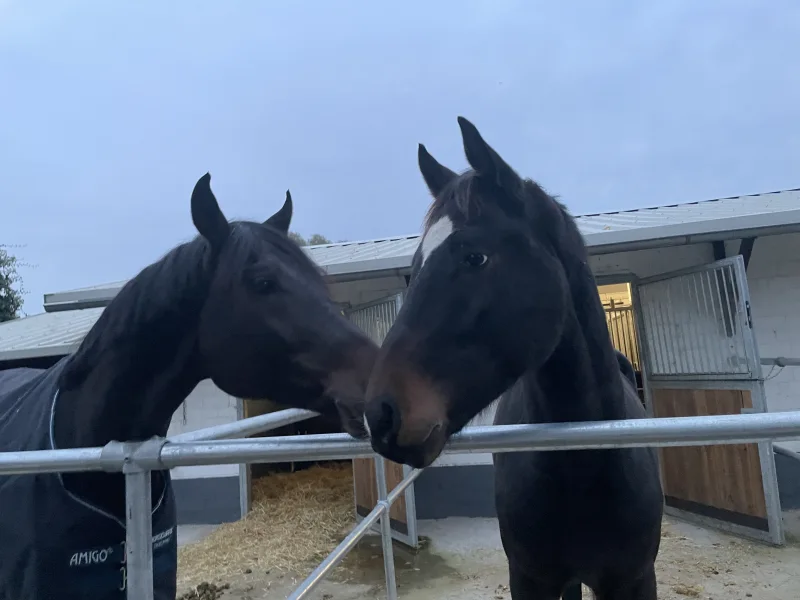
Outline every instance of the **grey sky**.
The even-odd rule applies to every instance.
[[[395,11],[376,1],[110,2],[106,0],[0,0],[0,162],[1,188],[0,243],[26,245],[16,253],[37,268],[23,270],[28,314],[41,312],[42,293],[124,279],[193,234],[188,199],[197,177],[210,170],[213,188],[228,217],[264,218],[280,206],[285,188],[291,188],[297,209],[293,229],[351,240],[417,232],[429,201],[416,167],[416,144],[423,141],[437,158],[452,168],[465,168],[456,115],[469,117],[514,167],[560,196],[576,214],[800,187],[800,4],[797,0],[616,2],[449,1],[405,0]]]

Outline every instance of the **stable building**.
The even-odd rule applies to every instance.
[[[800,410],[800,369],[784,365],[800,359],[800,319],[793,308],[800,305],[800,189],[575,217],[588,245],[612,340],[634,365],[643,402],[653,417]],[[800,509],[800,442],[661,449],[661,465],[668,512],[715,527],[779,544],[784,540],[782,512]],[[419,236],[409,235],[368,241],[339,243],[306,248],[312,259],[329,274],[331,294],[348,316],[380,343],[401,306]],[[0,325],[0,369],[22,366],[48,366],[74,350],[124,282],[44,295],[44,313]],[[417,480],[390,512],[396,539],[417,546],[416,519],[455,516],[490,516],[494,514],[491,454],[443,456]],[[182,523],[219,522],[238,519],[249,508],[249,482],[258,467],[214,465],[173,470],[180,517]],[[206,380],[196,388],[172,418],[171,435],[280,409],[268,402],[231,398]],[[372,459],[354,460],[356,511],[363,517],[376,503]],[[408,469],[390,463],[387,468],[390,488]],[[313,424],[314,419],[290,431],[310,432],[331,426]],[[491,410],[472,424],[491,424]]]

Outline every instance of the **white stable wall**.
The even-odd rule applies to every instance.
[[[404,277],[398,276],[392,276],[373,279],[335,283],[330,284],[331,297],[334,301],[353,307],[372,302],[387,297],[405,289],[406,285]]]
[[[173,416],[168,432],[169,436],[213,426],[232,422],[237,420],[237,406],[240,401],[236,398],[227,394],[214,385],[210,378],[200,382]],[[214,477],[239,477],[239,466],[234,464],[184,467],[177,467],[171,470],[172,478],[179,479]]]
[[[755,243],[747,271],[754,328],[761,358],[800,358],[800,233],[758,238]],[[770,412],[800,410],[800,367],[773,368],[763,367],[767,405]],[[800,440],[777,444],[800,453]],[[730,256],[738,253],[738,241],[726,245],[726,251]]]
[[[750,291],[754,330],[761,358],[774,358],[779,357],[800,358],[800,234],[779,235],[759,237],[755,242],[747,271],[748,286]],[[592,257],[592,267],[597,276],[627,271],[645,277],[714,261],[711,243],[657,250]],[[800,410],[800,367],[773,368],[764,366],[766,401],[769,412]],[[726,242],[726,256],[734,256],[739,254],[741,240]],[[778,443],[796,452],[800,452],[800,441]]]

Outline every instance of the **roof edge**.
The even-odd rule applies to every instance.
[[[0,363],[23,360],[63,356],[71,354],[79,347],[80,343],[73,344],[63,344],[51,346],[27,348],[16,350],[0,351]]]
[[[750,215],[742,215],[705,220],[616,230],[600,231],[584,234],[584,239],[589,249],[590,254],[620,252],[680,244],[700,243],[760,235],[772,235],[800,231],[800,207],[796,209]],[[88,289],[49,293],[44,295],[44,310],[49,312],[106,306],[127,282],[115,282],[106,286],[99,286]],[[344,262],[325,265],[323,269],[333,281],[347,281],[374,273],[386,271],[406,270],[410,268],[414,252],[403,255],[385,258],[367,259],[354,262]],[[366,241],[325,244],[306,248],[336,247],[419,238],[419,234],[384,237]],[[785,192],[797,192],[800,188],[764,194],[753,194],[750,196],[761,196]],[[596,214],[616,214],[620,212],[632,212],[646,208]],[[682,204],[697,204],[696,201]]]

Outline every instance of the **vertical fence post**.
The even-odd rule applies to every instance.
[[[152,545],[151,497],[152,495],[150,471],[142,469],[136,465],[128,463],[124,466],[126,499],[126,583],[128,600],[154,600],[153,558]]]
[[[385,509],[380,518],[381,535],[385,575],[387,600],[397,600],[397,591],[392,539],[391,530],[390,511],[391,507],[387,502],[388,495],[386,477],[385,460],[383,457],[376,455],[374,461],[377,484],[378,502],[386,504]]]
[[[562,600],[582,600],[582,588],[581,583],[577,582],[573,582],[568,585],[563,594]]]

